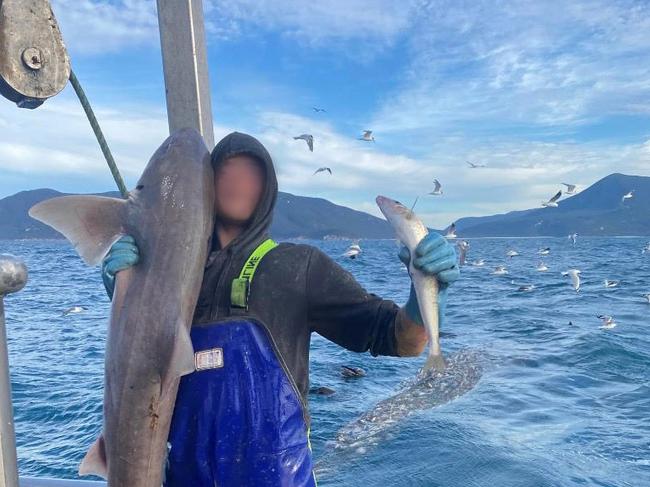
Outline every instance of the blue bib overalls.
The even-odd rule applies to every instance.
[[[164,487],[277,487],[316,487],[306,416],[306,406],[266,326],[258,320],[243,313],[215,322],[194,325],[190,331],[195,353],[195,371],[181,378],[169,435],[169,449],[165,474]]]

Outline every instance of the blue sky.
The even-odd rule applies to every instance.
[[[434,177],[442,181],[444,196],[420,198],[416,209],[430,225],[441,227],[460,217],[482,215],[537,206],[566,182],[585,187],[611,172],[650,175],[650,6],[647,2],[584,0],[570,2],[353,1],[324,0],[319,2],[248,0],[214,1],[205,1],[211,86],[216,138],[235,130],[251,132],[267,145],[277,164],[281,191],[324,198],[377,214],[373,197],[381,193],[407,202],[431,190]],[[163,79],[154,0],[52,0],[76,72],[88,94],[129,187],[133,186],[151,154],[167,135]],[[48,187],[71,192],[109,191],[115,186],[72,90],[68,88],[35,111],[20,110],[7,101],[0,99],[0,198],[29,188]],[[291,136],[311,132],[316,140],[313,154]],[[356,140],[363,129],[374,130],[375,145]],[[319,166],[331,166],[334,175],[311,175]],[[479,169],[468,169],[466,159],[488,165]],[[327,113],[313,113],[312,106],[325,107]]]

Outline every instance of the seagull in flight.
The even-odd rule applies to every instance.
[[[442,189],[441,188],[441,183],[436,179],[434,179],[434,187],[433,191],[432,191],[427,194],[432,195],[442,195],[443,193]]]
[[[472,262],[472,266],[479,267],[484,266],[485,262],[484,259],[479,259]]]
[[[648,304],[650,304],[650,293],[647,293],[643,295],[647,301]]]
[[[470,161],[466,161],[470,168],[483,168],[487,166],[484,164],[479,164],[473,163]]]
[[[313,111],[318,113],[321,112],[325,112],[327,111],[323,108],[316,107],[312,107]]]
[[[523,285],[519,286],[518,291],[521,292],[526,292],[531,291],[536,288],[535,287],[533,284],[529,284],[527,285]]]
[[[372,130],[364,130],[362,136],[358,139],[361,140],[369,142],[375,142],[375,139],[373,135],[372,134]]]
[[[321,172],[325,172],[325,171],[329,172],[330,176],[332,174],[332,170],[328,167],[320,167],[312,174],[315,175]]]
[[[604,282],[604,286],[607,288],[611,288],[615,287],[619,285],[620,281],[616,280],[611,280],[605,279]]]
[[[293,137],[294,140],[303,140],[306,142],[308,147],[311,152],[313,152],[313,136],[310,134],[301,134],[303,135]]]
[[[598,315],[597,318],[602,320],[602,324],[600,328],[605,329],[611,329],[617,326],[617,325],[614,321],[613,317],[606,315]]]
[[[570,195],[572,195],[576,193],[576,191],[577,185],[573,184],[563,183],[562,184],[567,187],[565,194]]]
[[[537,267],[536,270],[540,272],[544,272],[548,271],[548,267],[547,266],[544,262],[540,262]]]
[[[549,200],[545,202],[542,202],[542,206],[545,207],[558,207],[558,205],[557,201],[562,195],[562,191],[560,190]]]
[[[456,227],[455,223],[452,223],[446,230],[444,237],[450,239],[455,239],[457,236],[455,232],[456,228]]]
[[[538,250],[538,254],[541,255],[546,255],[550,254],[550,247],[545,247],[547,248],[542,248]]]
[[[625,200],[633,198],[633,194],[635,190],[634,190],[629,191],[629,192],[622,196],[621,202],[625,202]]]
[[[563,276],[570,276],[572,283],[573,287],[577,293],[578,291],[579,293],[580,285],[580,279],[579,274],[580,276],[581,271],[577,269],[570,269],[570,270],[563,272],[562,273]]]
[[[515,256],[519,256],[520,255],[517,251],[513,250],[509,250],[506,252],[506,256],[512,258]]]
[[[568,236],[568,239],[572,241],[572,244],[576,244],[578,233],[573,233]]]
[[[642,249],[642,254],[649,253],[650,253],[650,242],[648,242],[646,246]]]

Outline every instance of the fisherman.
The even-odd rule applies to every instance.
[[[351,351],[404,357],[420,355],[428,341],[412,285],[408,301],[403,307],[366,291],[350,274],[318,248],[306,244],[276,243],[268,236],[278,189],[276,175],[271,156],[260,142],[250,135],[234,132],[223,138],[212,151],[211,160],[215,173],[215,224],[191,331],[196,371],[181,378],[169,435],[169,451],[165,469],[165,487],[260,486],[315,486],[309,432],[310,419],[307,407],[310,338],[312,331]],[[459,277],[454,248],[439,234],[432,232],[417,246],[414,267],[437,278],[440,284],[439,304],[442,318],[449,285]],[[137,243],[128,234],[116,242],[102,262],[102,276],[108,295],[112,298],[116,273],[140,261]],[[410,253],[403,247],[397,255],[408,266]]]

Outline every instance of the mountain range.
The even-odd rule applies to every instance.
[[[557,208],[539,208],[512,212],[490,216],[463,218],[456,222],[458,237],[515,236],[565,236],[572,233],[583,235],[650,235],[650,177],[625,175],[616,173],[605,177],[577,194],[560,200]],[[633,197],[623,201],[622,196],[633,190]]]
[[[386,221],[366,213],[335,204],[325,199],[299,196],[281,191],[278,196],[270,234],[277,238],[310,238],[314,239],[331,238],[372,238],[393,238],[392,230]],[[63,236],[48,226],[31,218],[27,213],[30,207],[45,199],[68,194],[47,188],[19,192],[13,195],[0,199],[0,239],[8,239],[63,238]],[[120,197],[118,192],[96,193],[101,196]]]
[[[577,194],[560,200],[557,208],[538,208],[489,216],[460,218],[456,223],[456,233],[461,238],[500,236],[565,236],[571,233],[583,235],[650,235],[650,177],[625,175],[616,173],[602,179]],[[394,238],[394,233],[386,221],[366,213],[335,204],[325,199],[299,196],[281,191],[278,196],[271,233],[276,238],[309,238],[313,239],[334,238],[370,239],[385,238]],[[28,216],[27,210],[39,201],[64,194],[52,189],[43,188],[19,192],[0,200],[0,239],[47,238],[63,238],[58,232]],[[119,197],[118,192],[106,192],[99,195]],[[623,201],[622,196],[633,190],[633,197]]]

